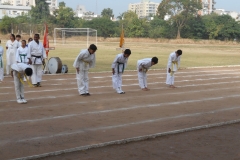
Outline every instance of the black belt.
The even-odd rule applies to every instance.
[[[35,64],[37,58],[42,58],[42,56],[39,56],[31,55],[31,57],[35,57],[34,63],[32,64]]]
[[[116,62],[118,63],[118,75],[120,73],[119,70],[119,65],[122,64],[123,64],[122,74],[124,72],[125,64],[125,63]]]

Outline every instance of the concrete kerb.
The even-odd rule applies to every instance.
[[[91,145],[82,146],[74,148],[68,149],[52,152],[42,154],[19,158],[13,159],[14,160],[32,160],[36,159],[43,158],[60,155],[63,154],[70,153],[74,152],[87,150],[91,149],[104,147],[113,145],[117,145],[129,143],[134,142],[147,140],[165,136],[179,134],[187,132],[195,131],[200,130],[212,128],[219,127],[227,125],[235,124],[240,123],[240,119],[236,119],[238,120],[235,120],[224,122],[217,123],[205,125],[198,126],[182,129],[166,132],[164,132],[148,135],[141,136],[124,139],[107,142]]]

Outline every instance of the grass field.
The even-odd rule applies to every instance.
[[[140,59],[156,56],[159,58],[159,64],[153,67],[153,69],[164,69],[166,66],[167,60],[170,53],[178,49],[183,49],[183,55],[181,59],[181,68],[189,67],[212,66],[236,65],[240,64],[240,56],[239,52],[240,46],[238,45],[223,45],[201,44],[176,44],[148,43],[138,42],[134,43],[132,42],[130,43],[126,43],[126,46],[132,50],[132,54],[129,59],[127,70],[135,70],[136,66],[137,60]],[[119,46],[117,42],[101,42],[97,44],[98,50],[96,54],[97,59],[96,62],[96,66],[93,70],[92,68],[90,72],[111,71],[111,64],[116,55],[120,52],[115,49]],[[69,71],[69,73],[73,73],[75,71],[72,65],[74,61],[80,50],[86,48],[85,43],[77,45],[69,45],[71,44],[59,45],[61,44],[55,46],[55,50],[51,50],[49,54],[49,58],[54,57],[59,57],[62,61],[63,64],[67,64]],[[55,45],[51,44],[49,45],[52,47]],[[5,54],[4,59],[5,61]]]

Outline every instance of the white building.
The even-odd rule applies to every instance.
[[[93,12],[89,11],[86,10],[85,6],[81,5],[78,5],[75,11],[75,16],[76,16],[83,19],[87,20],[91,20],[94,18],[100,17],[98,15]]]
[[[201,0],[202,4],[202,8],[203,8],[200,12],[199,10],[199,15],[206,15],[211,14],[214,10],[214,6],[216,2],[214,1],[216,0]]]
[[[29,6],[20,6],[4,5],[0,5],[0,19],[1,19],[5,16],[11,17],[14,18],[21,15],[27,14],[31,9],[31,7]]]
[[[215,12],[214,13],[218,14],[219,15],[229,15],[230,16],[237,21],[239,21],[240,19],[240,13],[233,11],[226,11],[223,9],[217,9],[213,11]]]
[[[0,0],[1,5],[2,4],[6,4],[14,6],[35,6],[35,0]]]
[[[58,10],[58,1],[56,0],[46,0],[46,3],[50,4],[49,5],[50,14],[54,14],[53,13],[57,8]]]
[[[0,0],[0,18],[1,20],[4,16],[15,17],[23,14],[27,14],[31,9],[31,6],[36,6],[35,0]],[[49,5],[50,14],[53,14],[54,10],[58,8],[58,4],[57,0],[46,0],[46,1]]]
[[[152,14],[152,16],[156,15],[158,7],[160,3],[151,2],[150,0],[141,0],[141,2],[139,3],[130,3],[128,7],[128,10],[135,12],[137,14],[139,18],[151,16]]]

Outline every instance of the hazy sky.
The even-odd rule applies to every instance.
[[[85,6],[87,11],[91,11],[96,13],[97,10],[98,14],[101,14],[101,11],[105,8],[109,8],[113,9],[113,11],[116,18],[119,14],[128,10],[128,4],[130,3],[134,3],[142,1],[140,0],[58,0],[58,2],[64,1],[68,7],[70,7],[74,9],[75,10],[77,5],[79,4]],[[240,0],[215,0],[216,2],[215,8],[220,9],[224,9],[230,11],[235,11],[240,12]],[[161,0],[150,0],[153,2],[161,2]]]

